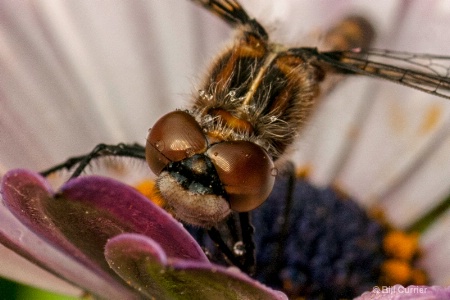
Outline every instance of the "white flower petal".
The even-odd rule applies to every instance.
[[[421,264],[429,273],[431,279],[434,284],[445,286],[450,286],[450,259],[449,261],[450,241],[449,237],[450,235],[450,211],[447,211],[444,215],[431,226],[422,236],[420,241],[423,248],[423,256],[421,260]]]
[[[2,8],[0,63],[0,77],[2,92],[0,139],[7,142],[0,146],[1,160],[8,168],[24,167],[41,169],[61,161],[69,156],[88,152],[98,143],[138,142],[143,143],[148,129],[162,113],[188,104],[190,97],[185,95],[193,90],[192,77],[199,77],[212,54],[221,49],[221,42],[229,32],[224,24],[187,1],[142,2],[104,1],[3,1]],[[205,18],[219,30],[207,30],[200,27]]]

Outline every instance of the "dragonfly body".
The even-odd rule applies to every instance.
[[[237,35],[233,43],[215,59],[189,111],[171,113],[163,117],[152,128],[147,139],[147,161],[154,172],[159,175],[157,183],[160,193],[167,202],[167,207],[180,219],[192,224],[209,227],[225,219],[231,211],[244,212],[252,210],[265,201],[272,189],[277,170],[274,164],[287,150],[298,135],[302,126],[311,114],[315,100],[320,94],[320,84],[333,68],[318,59],[318,51],[314,48],[290,48],[271,42],[267,33],[261,25],[249,17],[236,1],[209,1],[201,3],[237,28]],[[353,16],[344,20],[325,35],[324,39],[331,49],[366,47],[373,37],[373,29],[363,18]],[[186,125],[178,129],[180,123]]]

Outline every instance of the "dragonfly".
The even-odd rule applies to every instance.
[[[128,157],[145,160],[155,175],[158,192],[165,201],[164,207],[182,222],[204,228],[230,263],[250,274],[255,267],[255,248],[252,236],[254,231],[248,214],[263,203],[271,192],[278,173],[278,163],[286,154],[313,110],[316,99],[322,95],[321,86],[330,74],[350,76],[363,75],[382,79],[407,86],[438,97],[450,99],[450,79],[449,68],[450,56],[420,54],[368,48],[375,33],[370,23],[360,16],[350,16],[329,30],[325,37],[332,50],[322,52],[313,47],[289,47],[271,42],[268,32],[260,23],[249,15],[237,0],[192,0],[234,27],[237,33],[233,42],[212,63],[209,72],[195,95],[191,107],[187,110],[176,110],[161,117],[149,130],[145,145],[123,143],[116,145],[100,144],[87,154],[75,157],[40,173],[45,176],[64,169],[71,170],[71,179],[80,176],[91,161],[105,156]],[[293,166],[285,168],[292,174]],[[236,245],[240,245],[239,251],[235,251]],[[229,235],[235,237],[228,242]],[[240,234],[234,234],[238,227]]]

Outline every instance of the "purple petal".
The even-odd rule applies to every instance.
[[[94,251],[98,251],[100,256],[103,257],[103,249],[107,239],[123,232],[139,233],[150,237],[159,243],[169,257],[176,257],[208,262],[207,258],[201,248],[181,224],[165,211],[154,204],[131,187],[116,181],[102,177],[90,176],[72,180],[63,186],[55,202],[64,202],[58,204],[54,203],[51,214],[58,226],[71,240],[83,243],[82,246]],[[100,247],[91,248],[93,243]]]
[[[187,258],[205,262],[208,261],[202,250],[181,225],[168,214],[128,186],[110,179],[98,177],[84,177],[73,180],[63,186],[61,192],[54,195],[45,180],[35,173],[23,170],[15,170],[7,173],[4,177],[2,189],[5,203],[12,213],[27,227],[44,240],[68,255],[112,284],[123,283],[109,267],[104,258],[103,250],[108,238],[124,232],[134,232],[148,235],[157,241],[173,257]],[[33,258],[26,253],[32,245],[23,244],[12,247],[28,258]],[[77,278],[63,276],[75,283],[80,284]],[[50,262],[44,262],[40,265],[48,266]],[[12,244],[10,240],[3,238],[5,242]]]
[[[400,285],[394,285],[396,286],[378,288],[380,287],[374,287],[372,291],[366,292],[359,297],[354,300],[407,300],[412,299],[435,300],[450,299],[450,287],[430,286],[410,286],[404,287]]]
[[[32,172],[21,170],[14,170],[7,173],[2,179],[2,191],[3,201],[15,215],[17,219],[3,207],[0,211],[0,242],[17,253],[45,269],[89,291],[95,295],[107,298],[118,296],[131,299],[136,298],[136,294],[123,286],[122,281],[115,276],[108,274],[67,241],[48,219],[45,214],[45,210],[42,204],[52,197],[48,184],[39,176]]]
[[[105,257],[110,265],[124,280],[149,297],[153,297],[157,299],[287,299],[286,295],[280,292],[272,290],[245,275],[236,269],[227,269],[219,266],[197,261],[167,258],[162,249],[156,242],[142,235],[134,234],[122,234],[109,240],[105,248]]]

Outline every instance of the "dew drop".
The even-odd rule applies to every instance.
[[[242,133],[236,133],[236,140],[245,140],[248,136],[246,134]]]
[[[271,169],[271,175],[273,176],[277,176],[278,174],[278,169],[274,167],[274,168]]]
[[[206,249],[203,249],[204,254],[209,258],[211,257],[211,253],[208,249],[204,248]]]
[[[185,151],[186,155],[189,157],[194,155],[195,153],[193,149],[191,148],[187,148]]]
[[[159,151],[163,151],[165,146],[164,143],[164,141],[160,140],[161,141],[157,141],[155,144],[155,148]]]
[[[242,256],[245,252],[244,245],[242,241],[239,241],[235,243],[233,247],[233,252],[238,256]]]
[[[202,117],[204,123],[211,123],[213,121],[213,117],[211,115],[207,114],[206,115]]]
[[[244,112],[248,113],[252,113],[256,110],[256,106],[254,105],[244,105],[243,108]]]

